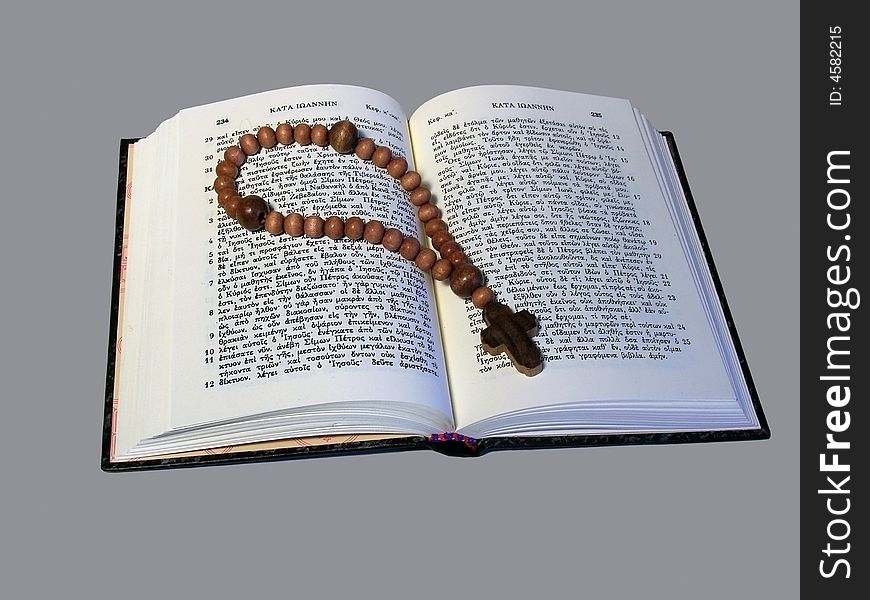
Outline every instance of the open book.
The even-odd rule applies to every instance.
[[[184,110],[134,144],[122,143],[124,193],[120,206],[116,280],[107,391],[103,465],[107,470],[178,464],[204,456],[281,457],[304,453],[424,447],[446,440],[459,443],[472,454],[496,447],[761,438],[769,433],[720,290],[671,137],[659,133],[627,100],[517,86],[481,86],[446,93],[425,103],[408,117],[396,101],[378,91],[342,85],[313,85],[268,92]],[[532,379],[517,373],[505,355],[491,356],[481,348],[482,313],[397,254],[360,240],[275,236],[245,231],[220,209],[211,190],[217,158],[244,133],[285,122],[330,123],[349,118],[363,135],[401,155],[422,175],[453,234],[501,301],[537,316],[544,370]],[[258,194],[279,211],[375,219],[425,241],[406,191],[373,164],[313,146],[278,146],[249,158],[238,181],[240,194]]]

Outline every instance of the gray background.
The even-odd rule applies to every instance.
[[[796,597],[798,579],[798,9],[796,2],[613,2],[568,8],[540,0],[499,3],[495,12],[473,3],[394,4],[310,2],[303,8],[240,2],[177,8],[151,1],[127,9],[113,4],[5,9],[0,26],[2,73],[2,306],[2,474],[0,503],[0,595],[11,597],[242,597],[262,594],[422,598],[449,595],[691,598]],[[772,428],[773,439],[758,443],[508,452],[462,461],[427,452],[120,475],[103,475],[98,466],[109,307],[118,138],[145,135],[181,108],[268,89],[318,82],[364,84],[396,97],[409,112],[436,93],[478,83],[515,83],[628,97],[660,127],[675,132],[722,280]]]

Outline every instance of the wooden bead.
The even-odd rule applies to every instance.
[[[357,240],[362,239],[365,228],[365,222],[359,217],[351,217],[345,222],[344,233],[347,238],[353,240]]]
[[[407,237],[402,243],[398,251],[401,256],[407,260],[415,260],[421,248],[420,242],[415,237]]]
[[[267,204],[260,196],[254,195],[248,195],[241,199],[238,205],[236,218],[242,226],[250,231],[259,231],[263,226],[266,215],[270,212]]]
[[[358,136],[358,131],[355,125],[351,121],[343,120],[334,124],[329,130],[328,141],[335,151],[341,154],[347,154],[353,152],[357,144]]]
[[[236,183],[235,179],[222,175],[218,175],[215,179],[213,183],[213,188],[217,193],[224,189],[229,189],[236,190]]]
[[[453,236],[448,230],[444,229],[435,232],[431,237],[432,246],[437,250],[440,250],[442,246],[445,242],[454,240]]]
[[[425,223],[433,219],[440,217],[441,213],[439,209],[434,205],[430,203],[426,203],[418,209],[418,217],[421,222]]]
[[[272,211],[267,214],[265,218],[264,225],[265,230],[273,235],[279,235],[284,232],[284,217],[282,213],[278,211]]]
[[[304,223],[304,232],[307,237],[315,239],[323,236],[324,230],[324,220],[319,216],[313,215],[305,218]]]
[[[384,225],[379,221],[373,220],[366,223],[364,230],[364,239],[371,244],[379,244],[383,238],[385,230]]]
[[[386,169],[391,176],[399,180],[407,172],[408,164],[405,158],[397,157],[394,158],[387,164]]]
[[[228,161],[240,167],[245,163],[247,156],[243,150],[238,145],[231,145],[224,152],[224,158]]]
[[[422,248],[419,252],[414,260],[416,265],[421,271],[426,272],[430,270],[437,260],[437,254],[432,249],[426,248]]]
[[[356,156],[362,160],[371,160],[373,154],[375,150],[376,146],[373,140],[369,138],[361,138],[357,143],[355,150]]]
[[[464,252],[460,250],[452,253],[446,257],[455,267],[470,262],[469,258]]]
[[[323,148],[329,145],[329,131],[324,124],[315,124],[311,129],[310,135],[312,143]]]
[[[238,213],[238,206],[242,199],[239,195],[235,195],[226,200],[223,207],[227,215],[231,218],[235,219]]]
[[[488,287],[481,286],[474,290],[471,295],[472,304],[477,308],[481,309],[494,300],[494,292]]]
[[[284,220],[284,232],[293,237],[300,237],[304,231],[304,217],[299,213],[294,212],[287,215]]]
[[[474,290],[482,286],[483,282],[483,278],[482,274],[478,268],[470,264],[463,264],[454,268],[450,276],[450,282],[451,290],[457,295],[461,297],[469,297]]]
[[[323,226],[324,235],[333,240],[337,240],[345,236],[344,235],[345,223],[339,216],[331,216],[325,220],[324,227]]]
[[[411,192],[409,199],[412,204],[416,206],[421,206],[427,203],[431,200],[431,192],[428,188],[422,187],[418,187]]]
[[[462,248],[460,244],[454,240],[450,240],[445,242],[440,246],[439,251],[442,257],[447,258],[452,254],[456,252],[462,252]]]
[[[443,258],[436,261],[431,268],[431,273],[434,279],[441,281],[446,280],[451,274],[453,267],[449,260]]]
[[[430,237],[436,232],[440,230],[446,230],[447,226],[446,222],[439,218],[429,220],[425,225],[424,228],[426,235]]]
[[[397,252],[403,243],[404,237],[401,231],[395,228],[387,228],[383,236],[382,243],[387,250],[393,252]]]
[[[305,123],[300,123],[295,126],[294,131],[294,138],[296,142],[300,145],[306,145],[310,144],[311,140],[310,136],[311,132],[311,129],[309,125]]]
[[[419,187],[421,183],[421,176],[415,171],[407,171],[400,179],[400,186],[405,190],[410,192]]]
[[[263,126],[258,131],[256,136],[258,141],[262,148],[269,149],[273,147],[277,144],[276,134],[273,128],[269,126]]]
[[[260,150],[260,144],[256,136],[250,133],[248,133],[241,136],[239,142],[239,146],[247,156],[256,155]]]
[[[371,160],[373,164],[380,168],[384,168],[388,165],[392,158],[392,151],[387,146],[378,146],[372,154]]]
[[[241,200],[241,196],[237,192],[233,192],[232,195],[226,196],[221,203],[220,197],[218,201],[220,206],[226,209],[227,204],[232,200],[236,198],[236,207]]]
[[[283,145],[288,145],[294,143],[294,127],[288,123],[281,123],[275,130],[276,140]]]
[[[238,176],[239,171],[238,166],[234,163],[226,159],[219,162],[215,170],[217,176],[225,176],[234,179]]]
[[[217,191],[217,198],[219,206],[223,207],[225,203],[229,198],[233,196],[238,195],[237,191],[233,188],[224,188]]]

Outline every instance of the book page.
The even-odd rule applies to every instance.
[[[481,311],[453,296],[448,286],[436,286],[457,428],[497,414],[552,404],[589,401],[695,400],[712,402],[734,397],[674,226],[628,101],[566,92],[511,86],[483,86],[444,94],[421,106],[410,120],[417,163],[452,232],[500,300],[516,310],[528,309],[537,317],[540,331],[535,338],[545,359],[544,371],[532,379],[519,374],[504,355],[491,357],[480,346]]]
[[[211,188],[215,166],[227,146],[238,143],[239,135],[284,122],[331,123],[350,118],[364,135],[406,157],[413,168],[405,115],[395,101],[380,93],[362,88],[322,85],[269,92],[182,111],[180,116],[183,135],[175,286],[171,426],[178,427],[288,409],[346,401],[391,401],[409,403],[441,415],[441,426],[450,426],[450,405],[431,284],[413,264],[381,247],[361,241],[299,238],[247,232],[220,209]],[[282,213],[376,219],[420,239],[419,226],[406,194],[385,171],[352,155],[340,155],[330,148],[281,144],[247,159],[238,178],[240,195],[257,194]]]

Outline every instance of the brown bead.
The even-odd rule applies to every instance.
[[[259,231],[263,226],[266,215],[270,212],[267,204],[260,196],[254,195],[248,195],[241,199],[238,205],[236,218],[242,226],[250,231]]]
[[[238,166],[234,163],[228,160],[223,160],[218,163],[215,170],[217,176],[225,176],[234,179],[238,176],[239,171]]]
[[[439,251],[442,257],[449,258],[451,254],[458,252],[462,252],[462,248],[460,244],[454,240],[450,240],[445,242],[440,246]]]
[[[227,204],[233,199],[236,199],[237,203],[241,201],[241,196],[237,193],[233,191],[232,195],[226,196],[221,203],[220,197],[218,201],[220,206],[226,208]]]
[[[344,235],[345,223],[339,216],[331,216],[325,220],[324,227],[323,226],[324,235],[333,240],[337,240],[345,236]]]
[[[384,168],[388,165],[392,158],[392,151],[387,146],[378,146],[372,154],[371,160],[373,164],[380,168]]]
[[[258,131],[256,136],[259,143],[263,148],[268,149],[274,147],[277,143],[276,134],[273,128],[269,126],[263,126]]]
[[[322,237],[324,232],[324,220],[319,216],[313,215],[305,218],[304,223],[304,232],[307,237],[316,239]]]
[[[238,207],[242,199],[240,196],[236,195],[231,197],[224,203],[223,207],[227,215],[231,218],[235,219],[238,213]]]
[[[454,240],[453,235],[445,229],[444,230],[440,230],[434,233],[431,237],[432,246],[437,250],[440,250],[442,246],[445,242]]]
[[[316,145],[322,147],[329,145],[329,131],[324,124],[315,124],[311,129],[310,137],[312,142]]]
[[[267,232],[273,235],[279,235],[284,232],[284,217],[282,213],[278,211],[272,211],[266,215],[264,226]]]
[[[450,278],[450,282],[451,290],[457,295],[461,297],[469,297],[474,290],[482,286],[483,282],[483,278],[482,274],[478,268],[470,264],[463,264],[454,268]]]
[[[426,248],[422,248],[419,252],[414,260],[418,268],[424,272],[426,272],[430,270],[437,260],[437,255],[432,249]]]
[[[362,239],[365,228],[365,222],[359,217],[351,217],[345,222],[344,229],[344,233],[347,238],[353,240],[357,240]]]
[[[284,220],[284,232],[293,237],[300,237],[304,231],[304,217],[299,213],[294,212],[287,215]]]
[[[431,192],[428,188],[422,187],[418,187],[411,192],[409,199],[412,204],[416,206],[421,206],[425,204],[430,201],[431,197]]]
[[[385,230],[383,223],[377,220],[373,220],[366,223],[364,230],[364,239],[372,244],[379,244],[383,238]]]
[[[256,155],[260,150],[260,144],[256,136],[250,133],[248,133],[241,136],[239,142],[239,146],[247,156]]]
[[[494,300],[494,292],[488,287],[481,286],[474,290],[471,295],[471,299],[474,306],[481,309]]]
[[[294,138],[296,142],[301,145],[306,145],[310,144],[311,140],[310,136],[311,130],[310,126],[305,123],[300,123],[295,126],[294,131]]]
[[[436,261],[431,268],[431,273],[434,279],[441,281],[446,280],[451,274],[453,267],[449,260],[443,258]]]
[[[407,171],[400,179],[400,186],[405,190],[410,192],[419,187],[421,183],[421,176],[415,171]]]
[[[468,256],[464,252],[460,250],[452,253],[446,257],[455,267],[470,262]]]
[[[217,196],[218,204],[223,207],[228,198],[239,194],[237,192],[234,188],[224,188],[217,191]]]
[[[407,237],[402,243],[398,251],[401,256],[407,260],[414,260],[420,251],[421,247],[420,243],[415,237]]]
[[[361,138],[357,143],[355,150],[355,153],[357,157],[363,160],[371,160],[373,154],[375,150],[376,146],[373,140],[369,138]]]
[[[383,246],[388,250],[392,252],[397,252],[401,246],[404,239],[404,237],[401,231],[395,228],[388,228],[385,232],[382,241]]]
[[[228,161],[240,167],[245,163],[247,156],[243,150],[238,145],[231,145],[224,152],[224,158]]]
[[[440,209],[434,205],[430,203],[426,203],[418,209],[418,217],[421,222],[427,222],[435,218],[439,218],[441,214]]]
[[[397,157],[394,158],[387,164],[386,169],[391,176],[398,179],[407,173],[408,164],[405,158]]]
[[[283,145],[288,145],[294,143],[294,127],[288,123],[280,123],[275,131],[276,140]]]
[[[429,220],[425,225],[424,228],[426,235],[430,237],[437,231],[442,230],[446,230],[447,226],[446,222],[439,218]]]
[[[343,120],[334,124],[330,129],[328,135],[328,142],[337,153],[346,154],[353,152],[357,144],[358,136],[358,131],[355,125],[351,121]]]
[[[237,188],[235,179],[222,175],[218,175],[215,179],[213,183],[213,187],[214,191],[219,192],[224,189],[229,189],[236,190]]]

